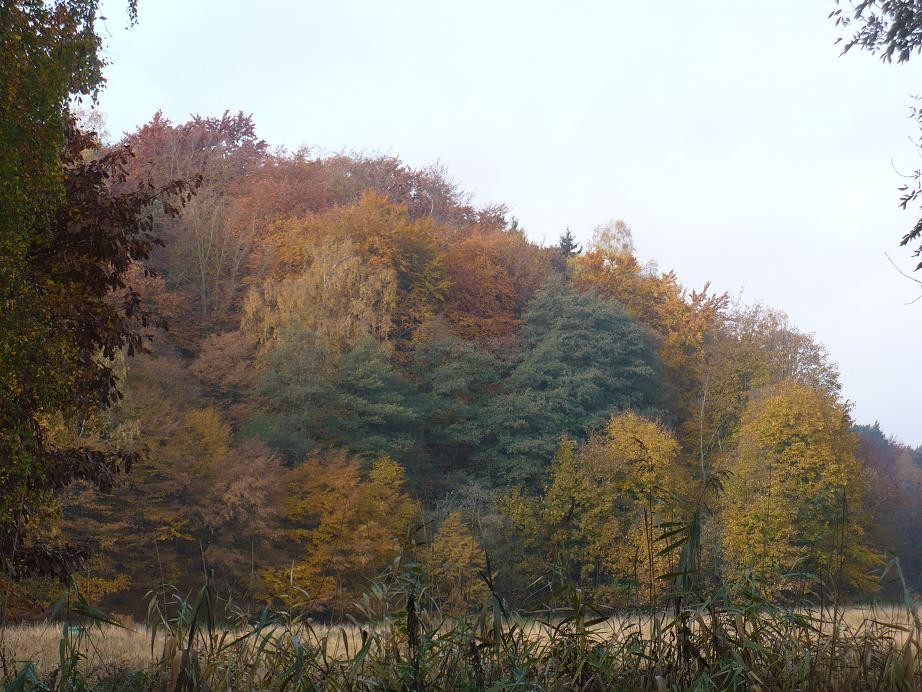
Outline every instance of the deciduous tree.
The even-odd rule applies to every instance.
[[[435,600],[448,614],[462,615],[472,608],[482,606],[489,595],[489,590],[482,574],[487,567],[484,552],[471,531],[464,522],[460,512],[454,511],[446,517],[435,534],[430,545],[422,554],[422,561],[433,583]]]
[[[856,443],[846,409],[823,391],[790,380],[765,392],[747,404],[736,439],[736,446],[727,467],[733,474],[727,482],[722,514],[726,575],[739,578],[750,572],[772,593],[795,589],[803,578],[796,575],[816,574],[832,585],[862,584],[871,556],[863,542],[863,525],[861,515],[862,480],[855,455]]]
[[[658,578],[675,570],[675,555],[662,553],[661,524],[686,518],[692,485],[690,473],[680,458],[678,441],[664,426],[628,411],[611,418],[606,427],[586,444],[578,447],[572,440],[563,440],[550,469],[550,479],[542,497],[532,499],[517,492],[507,497],[503,508],[518,526],[521,540],[526,541],[533,558],[522,567],[534,575],[550,571],[593,591],[596,597],[633,604],[648,603],[659,596],[668,584]],[[534,564],[534,557],[541,558],[543,564]]]
[[[299,547],[300,555],[289,568],[268,573],[267,582],[275,596],[314,610],[343,609],[359,597],[368,584],[400,551],[401,542],[419,511],[419,505],[404,491],[404,470],[388,457],[380,457],[365,474],[359,462],[339,452],[309,458],[292,470],[288,484],[290,494],[285,507],[290,527],[289,534]],[[303,596],[291,587],[298,587],[306,591],[308,600],[305,604]]]

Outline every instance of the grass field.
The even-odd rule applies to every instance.
[[[70,637],[75,647],[84,658],[87,667],[98,668],[107,666],[141,670],[152,669],[163,648],[163,635],[158,636],[152,654],[151,630],[146,626],[132,623],[126,628],[105,625],[94,627],[88,632],[74,633]],[[60,623],[45,622],[36,624],[10,626],[0,634],[0,646],[5,650],[7,659],[19,662],[33,662],[41,675],[48,675],[60,665],[60,644],[64,634],[64,626]]]
[[[919,633],[907,608],[867,605],[827,611],[734,612],[710,620],[700,612],[679,620],[664,613],[653,622],[648,615],[624,615],[598,621],[557,618],[552,621],[511,616],[498,622],[485,613],[469,621],[434,621],[424,615],[412,634],[405,619],[389,618],[374,627],[265,624],[248,629],[211,629],[188,622],[183,631],[153,633],[147,625],[99,626],[65,632],[60,622],[11,626],[2,631],[3,674],[8,683],[30,662],[35,680],[56,682],[66,673],[97,689],[176,689],[185,676],[196,681],[191,689],[274,689],[280,685],[312,690],[321,680],[327,689],[393,688],[414,680],[428,688],[505,689],[522,685],[530,689],[727,689],[917,689],[920,679]],[[53,683],[44,689],[81,689],[80,685],[56,688]],[[194,645],[187,651],[175,636]]]

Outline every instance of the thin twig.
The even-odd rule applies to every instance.
[[[888,260],[898,273],[907,279],[922,286],[922,280],[916,278],[908,274],[899,267],[889,255],[887,252],[884,253]],[[922,299],[922,293],[918,296],[904,305],[912,305]]]

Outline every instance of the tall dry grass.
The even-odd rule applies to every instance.
[[[83,665],[89,669],[116,668],[135,670],[148,670],[155,665],[163,645],[163,633],[155,637],[152,654],[152,630],[144,624],[128,623],[122,627],[105,624],[84,629],[65,632],[66,625],[60,622],[45,621],[37,623],[12,625],[0,632],[0,646],[5,652],[7,663],[13,661],[21,663],[32,662],[40,675],[49,676],[60,665],[60,645],[63,638],[70,637],[76,652],[82,657]]]
[[[704,689],[789,690],[816,689],[881,690],[922,688],[922,661],[917,603],[910,599],[900,605],[866,605],[843,608],[783,608],[756,598],[741,605],[703,601],[691,606],[602,617],[572,589],[570,607],[525,615],[508,612],[495,594],[481,611],[464,618],[448,618],[429,599],[417,573],[398,571],[384,576],[359,604],[360,616],[335,625],[319,625],[293,611],[245,614],[218,603],[208,587],[189,599],[152,599],[148,624],[127,629],[104,624],[89,626],[73,633],[51,623],[6,628],[4,635],[5,686],[9,689],[309,690],[400,689],[468,689],[627,690]]]

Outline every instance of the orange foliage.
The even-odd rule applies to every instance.
[[[404,491],[404,469],[386,456],[373,463],[367,473],[362,472],[360,462],[341,452],[333,452],[321,457],[309,458],[290,472],[286,505],[287,516],[294,525],[288,531],[303,552],[303,558],[292,563],[289,569],[268,572],[265,576],[268,587],[283,598],[300,600],[297,593],[288,593],[290,584],[306,589],[312,608],[344,607],[360,596],[362,590],[399,552],[401,539],[420,510],[419,504]]]
[[[458,333],[466,338],[483,341],[506,338],[512,335],[518,326],[523,309],[534,293],[543,285],[549,270],[549,257],[545,251],[532,244],[517,230],[485,234],[476,234],[447,247],[445,262],[451,282],[451,291],[447,298],[446,313]]]
[[[656,274],[645,272],[633,255],[628,253],[593,250],[579,257],[575,262],[578,281],[585,288],[593,288],[608,296],[619,300],[632,318],[645,325],[660,337],[660,356],[668,366],[675,369],[687,368],[689,358],[701,353],[709,330],[714,328],[720,315],[727,304],[727,296],[708,294],[708,285],[700,292],[687,293],[678,280],[674,272]]]
[[[268,277],[280,279],[295,272],[302,272],[314,262],[317,249],[325,239],[350,241],[356,252],[370,268],[393,271],[396,279],[397,305],[389,337],[397,343],[409,340],[417,327],[430,319],[441,304],[449,288],[449,283],[437,243],[438,227],[430,218],[411,220],[405,207],[392,203],[376,192],[366,190],[357,204],[282,222],[276,224],[265,245],[263,255],[258,260],[263,266]]]

